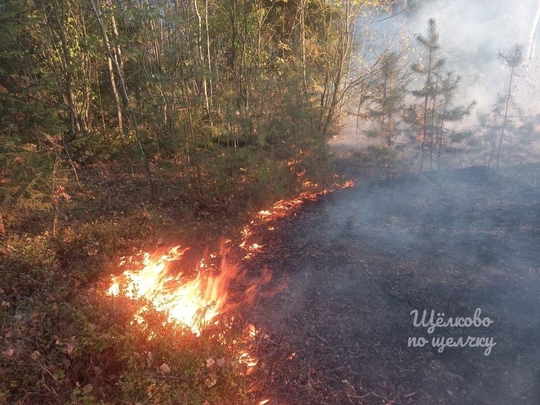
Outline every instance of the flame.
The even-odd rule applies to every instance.
[[[134,300],[145,299],[158,311],[166,314],[168,322],[189,327],[198,337],[204,327],[211,324],[216,317],[234,306],[229,299],[229,286],[234,281],[239,282],[244,276],[239,267],[227,263],[225,256],[214,253],[210,255],[210,259],[221,257],[221,264],[218,269],[214,264],[208,264],[203,258],[198,262],[195,279],[189,279],[181,272],[175,275],[171,271],[171,264],[180,260],[188,249],[175,246],[167,251],[163,251],[152,254],[144,253],[141,261],[134,257],[122,259],[121,265],[134,266],[117,277],[113,276],[107,294],[114,297],[123,296]],[[259,211],[258,218],[242,229],[241,236],[242,241],[239,245],[246,253],[243,259],[250,259],[263,251],[264,245],[253,240],[257,233],[254,229],[263,224],[267,230],[275,230],[274,226],[266,225],[274,220],[293,215],[305,202],[317,200],[320,196],[328,194],[336,188],[344,188],[353,186],[355,182],[349,181],[344,184],[335,183],[334,188],[315,192],[304,192],[295,198],[276,202],[270,209]],[[267,284],[272,279],[268,271],[263,271],[263,275],[244,290],[245,302],[251,301],[258,292],[258,286]],[[148,309],[147,305],[142,305],[134,317],[135,321],[141,324],[145,322],[143,313]]]
[[[142,262],[142,268],[133,270],[129,269],[117,277],[112,276],[112,283],[107,292],[111,296],[123,296],[135,300],[144,298],[152,304],[154,309],[167,315],[168,322],[189,327],[198,337],[204,326],[209,325],[215,317],[227,309],[229,283],[239,275],[238,268],[227,263],[223,255],[218,275],[202,273],[213,267],[201,259],[198,264],[197,275],[193,280],[186,280],[183,274],[174,275],[170,274],[170,264],[179,260],[186,250],[176,246],[165,253],[151,255],[145,252]],[[138,323],[144,322],[143,312],[146,308],[142,306],[140,310],[135,316]],[[136,264],[137,260],[130,257],[126,262]]]
[[[348,188],[353,187],[355,183],[351,180],[347,180],[344,184],[335,183],[332,188],[326,189],[316,192],[312,192],[306,191],[301,193],[298,197],[287,200],[283,199],[276,202],[270,209],[261,211],[258,212],[259,218],[265,221],[268,221],[288,216],[292,212],[296,211],[307,202],[313,202],[318,200],[322,196],[329,194],[339,188]],[[309,182],[310,184],[314,183]]]
[[[111,277],[111,282],[106,294],[113,297],[121,296],[134,300],[144,300],[132,319],[139,324],[146,324],[145,315],[150,308],[165,314],[169,323],[187,328],[199,337],[206,326],[219,323],[217,316],[242,304],[252,302],[257,294],[261,294],[261,287],[271,282],[271,273],[264,268],[259,277],[250,276],[248,284],[242,292],[243,299],[238,302],[229,293],[231,284],[245,284],[247,271],[228,262],[225,253],[213,253],[208,256],[210,260],[200,259],[196,268],[189,272],[172,270],[173,265],[180,261],[188,248],[176,246],[168,250],[162,250],[152,254],[141,252],[137,255],[123,259],[120,264],[129,268],[120,275]],[[242,229],[240,248],[246,253],[243,259],[250,259],[263,251],[265,245],[255,240],[261,229],[275,231],[274,220],[292,216],[307,202],[314,201],[336,189],[352,187],[355,182],[349,181],[341,184],[336,181],[332,188],[315,192],[305,191],[295,198],[276,202],[270,209],[258,211],[258,216]],[[248,325],[239,341],[227,342],[237,346],[236,357],[239,364],[245,367],[247,375],[251,375],[260,360],[253,354],[254,348],[245,349],[245,342],[254,342],[261,336],[269,338],[251,325]],[[222,359],[208,358],[207,367],[221,367]],[[318,187],[318,185],[305,180],[304,187]],[[257,404],[262,405],[269,403],[271,399],[263,399]],[[286,285],[285,279],[279,288],[270,292],[271,295]],[[291,360],[297,355],[293,352],[286,360]],[[219,325],[227,328],[226,320]],[[187,277],[192,273],[196,273],[196,277]],[[207,384],[215,384],[214,379],[209,381]],[[225,244],[231,243],[230,238]]]
[[[252,372],[253,367],[255,367],[258,363],[258,359],[253,356],[248,352],[244,351],[245,352],[241,352],[239,357],[239,361],[241,364],[245,364],[248,368],[248,373],[249,375],[251,371]]]
[[[340,184],[338,177],[335,181],[331,188],[320,190],[322,191],[304,191],[298,197],[291,199],[282,199],[273,204],[271,208],[259,211],[257,214],[257,218],[244,227],[241,233],[242,241],[238,246],[247,252],[243,259],[250,259],[254,257],[255,253],[261,253],[264,245],[252,240],[256,233],[254,229],[261,224],[269,224],[273,221],[283,218],[291,217],[307,202],[312,202],[317,201],[320,197],[333,192],[338,189],[352,188],[355,184],[353,180],[348,180]],[[303,184],[306,188],[313,187],[318,187],[318,185],[309,181],[304,181]],[[266,231],[272,231],[276,228],[271,225],[265,225]],[[300,178],[305,175],[305,170],[299,173]]]

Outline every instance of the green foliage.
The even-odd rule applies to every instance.
[[[161,1],[150,4],[127,2],[117,9],[102,1],[93,2],[104,10],[104,16],[96,16],[91,7],[76,0],[56,0],[52,2],[8,2],[1,11],[2,25],[0,37],[8,39],[0,52],[0,107],[8,139],[15,147],[28,143],[41,151],[49,135],[56,138],[63,149],[62,158],[79,164],[93,165],[99,162],[118,160],[136,164],[136,170],[144,170],[152,183],[152,162],[160,164],[166,160],[181,161],[186,184],[200,196],[211,191],[219,200],[237,185],[233,159],[248,160],[261,169],[261,178],[268,178],[265,161],[273,159],[271,166],[282,165],[300,156],[321,163],[319,154],[324,152],[316,138],[322,131],[327,135],[338,104],[337,97],[348,44],[341,44],[341,32],[348,24],[343,13],[362,5],[313,2],[254,3],[250,2],[185,2],[177,4]],[[103,31],[97,22],[102,17]],[[293,183],[284,188],[296,188]]]
[[[86,224],[76,230],[68,228],[54,238],[46,234],[36,237],[18,237],[10,235],[0,249],[0,276],[3,281],[0,291],[0,332],[4,338],[0,349],[0,389],[4,403],[17,404],[38,403],[95,404],[99,403],[138,402],[150,404],[219,402],[224,403],[247,403],[247,383],[243,376],[245,370],[236,357],[241,343],[243,323],[237,322],[224,329],[207,329],[199,339],[191,331],[175,328],[166,322],[163,314],[153,311],[148,303],[106,297],[103,284],[94,284],[96,275],[104,276],[103,266],[117,260],[120,250],[129,251],[137,236],[143,242],[151,230],[143,224],[144,216],[136,215],[130,221]],[[144,326],[134,322],[133,315],[143,305],[148,305]],[[219,360],[219,366],[212,366],[209,359]]]
[[[17,228],[28,231],[31,227],[39,231],[47,228],[51,223],[53,207],[53,183],[56,179],[61,183],[62,171],[55,172],[54,167],[55,156],[49,151],[37,151],[33,145],[17,146],[16,140],[8,139],[3,142],[0,138],[0,147],[4,153],[0,153],[0,163],[3,180],[0,190],[0,198],[5,224],[8,229]]]
[[[397,143],[404,133],[402,112],[405,108],[405,102],[407,94],[407,86],[410,81],[410,73],[403,65],[399,54],[393,52],[384,55],[380,58],[379,67],[374,74],[370,92],[367,98],[367,109],[362,115],[372,123],[366,132],[367,136],[380,140],[380,146],[372,148],[368,151],[372,157],[377,157],[386,168],[387,178],[390,178],[392,162],[397,158]]]
[[[15,1],[8,1],[0,11],[2,22],[0,26],[0,35],[2,46],[0,50],[0,118],[2,126],[0,133],[8,138],[15,136],[20,142],[31,143],[41,147],[45,134],[61,130],[61,121],[58,117],[61,108],[58,98],[58,83],[54,72],[47,69],[41,49],[44,44],[40,35],[42,27],[38,18],[34,14],[35,10],[30,5]]]
[[[419,103],[410,107],[408,121],[411,126],[411,138],[420,145],[420,172],[424,167],[424,160],[429,156],[429,168],[432,169],[436,158],[439,168],[440,166],[440,158],[447,144],[453,139],[458,139],[447,133],[445,125],[451,122],[457,122],[468,116],[476,103],[474,101],[469,104],[456,107],[452,106],[461,78],[453,72],[444,72],[445,59],[440,56],[441,47],[439,41],[439,36],[435,19],[429,19],[426,34],[417,36],[417,40],[427,54],[425,63],[416,62],[412,66],[413,72],[422,78],[423,84],[421,88],[412,90],[412,94],[419,99]]]
[[[0,252],[3,264],[1,269],[3,284],[3,290],[7,293],[9,288],[17,289],[21,290],[20,294],[31,294],[46,287],[47,281],[51,278],[55,263],[53,250],[47,235],[31,237],[14,236],[5,241]]]
[[[106,298],[98,282],[108,275],[119,256],[163,238],[201,239],[209,229],[218,236],[239,219],[301,189],[300,181],[311,180],[322,188],[332,180],[326,143],[338,114],[346,61],[350,51],[349,23],[351,7],[361,7],[360,2],[254,2],[250,1],[122,2],[67,0],[11,1],[3,1],[0,7],[0,274],[0,333],[4,338],[0,355],[0,403],[21,404],[39,403],[92,404],[132,403],[161,404],[250,403],[243,372],[232,350],[214,332],[196,339],[187,332],[166,326],[163,316],[149,309],[147,330],[133,322],[134,304]],[[242,325],[233,325],[224,341],[237,340]],[[219,360],[220,367],[209,365],[209,359]]]

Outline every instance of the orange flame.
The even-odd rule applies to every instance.
[[[131,267],[118,276],[112,276],[112,282],[106,294],[116,297],[123,296],[134,300],[145,299],[158,311],[166,315],[168,322],[188,328],[196,335],[200,336],[204,328],[212,323],[217,324],[217,316],[241,304],[252,302],[257,294],[261,293],[260,287],[271,282],[271,274],[265,268],[259,277],[250,276],[248,284],[242,291],[243,299],[238,302],[233,300],[238,298],[229,296],[229,288],[232,283],[245,284],[247,272],[227,262],[224,254],[209,254],[210,259],[221,258],[221,265],[214,264],[217,260],[211,260],[208,264],[203,258],[198,262],[195,278],[190,279],[182,273],[174,274],[171,267],[173,263],[180,261],[186,250],[177,246],[167,251],[163,250],[154,254],[144,253],[142,257],[136,256],[124,259],[121,264]],[[276,229],[271,221],[294,215],[303,204],[309,201],[315,201],[321,196],[330,193],[332,188],[316,192],[304,192],[294,199],[277,201],[270,209],[259,212],[257,217],[242,229],[239,247],[245,251],[244,259],[249,259],[262,252],[265,245],[254,240],[258,235],[259,227],[271,232]],[[240,344],[236,353],[238,363],[244,367],[246,375],[252,374],[260,361],[253,353],[253,348],[249,349]],[[260,332],[250,323],[244,332],[242,340],[253,342],[257,340]],[[145,313],[148,309],[148,304],[141,304],[138,311],[134,315],[134,321],[140,324],[145,324]],[[208,358],[206,363],[209,368],[222,367],[223,359]],[[333,189],[352,187],[354,182],[348,181],[343,184],[334,183]],[[209,377],[204,383],[211,388],[217,381]],[[271,295],[286,285],[286,278],[279,287],[270,293]],[[269,398],[258,401],[259,405],[270,403]],[[316,187],[317,185],[306,181],[305,187]],[[287,359],[291,360],[297,355],[293,352]],[[242,343],[233,340],[232,344]],[[228,239],[225,243],[233,242]]]
[[[225,260],[225,254],[221,255],[221,264],[218,269],[214,264],[207,264],[203,258],[199,261],[196,278],[190,280],[182,273],[175,275],[170,270],[171,263],[179,261],[186,250],[176,246],[169,250],[151,254],[145,252],[142,261],[132,257],[124,260],[121,264],[134,265],[119,276],[112,278],[112,282],[106,293],[111,296],[124,296],[133,300],[146,299],[152,304],[155,310],[166,314],[168,322],[189,327],[198,337],[204,327],[212,323],[218,315],[237,306],[229,298],[229,287],[232,282],[239,282],[245,275],[245,271],[241,272],[239,267],[232,265]],[[256,234],[255,227],[263,224],[268,231],[276,228],[267,225],[270,221],[292,215],[307,201],[315,201],[321,196],[330,193],[332,188],[317,192],[304,192],[294,199],[277,201],[270,209],[259,212],[258,221],[253,221],[242,230],[240,247],[247,252],[243,259],[248,259],[263,251],[264,245],[252,240]],[[269,283],[271,277],[268,271],[263,271],[262,276],[257,279],[252,278],[250,285],[243,291],[244,297],[242,303],[251,302],[260,291],[258,287]],[[144,304],[135,315],[135,320],[140,323],[144,323],[144,312],[147,308]],[[335,184],[333,189],[351,187],[353,181],[343,184]],[[220,255],[212,254],[211,259]]]
[[[257,253],[261,253],[264,246],[251,240],[256,233],[253,229],[258,225],[269,223],[277,219],[289,217],[293,215],[307,202],[312,202],[317,201],[320,197],[328,194],[338,189],[352,188],[355,184],[353,180],[348,180],[343,183],[336,181],[330,188],[315,192],[305,191],[301,193],[298,197],[291,199],[283,199],[276,202],[273,206],[268,209],[259,211],[257,216],[258,221],[254,220],[248,225],[243,228],[242,233],[242,241],[239,246],[247,252],[243,259],[250,259]],[[316,186],[318,185],[307,181],[303,186]],[[268,225],[265,230],[271,231],[275,230],[275,227]],[[305,171],[298,175],[303,176]]]
[[[112,278],[112,283],[108,290],[108,295],[115,296],[124,296],[135,300],[144,298],[151,302],[156,310],[166,314],[169,322],[185,326],[191,329],[196,335],[200,335],[204,326],[209,325],[216,316],[227,309],[229,284],[234,279],[239,276],[237,267],[229,265],[223,257],[218,275],[202,274],[209,267],[203,259],[200,259],[196,279],[185,281],[183,274],[174,275],[170,274],[170,264],[181,259],[181,257],[186,250],[176,246],[164,254],[156,254],[152,255],[145,253],[141,264],[142,268],[135,270],[126,270],[122,275]],[[137,315],[137,319],[144,321],[142,314],[143,308]]]

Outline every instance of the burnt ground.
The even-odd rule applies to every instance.
[[[306,207],[293,219],[282,220],[279,230],[268,233],[265,252],[252,265],[269,265],[276,279],[289,278],[285,288],[252,309],[248,318],[268,335],[258,343],[260,362],[255,377],[263,393],[272,400],[267,404],[491,404],[540,404],[540,165],[536,164],[493,171],[478,167],[410,176],[392,181],[358,185],[351,189],[340,191]],[[440,327],[431,335],[422,327],[413,327],[412,310],[444,312],[445,317],[472,317],[477,308],[494,322],[488,327]],[[487,357],[482,347],[446,348],[441,354],[431,343],[432,336],[457,338],[470,336],[492,338],[496,344]],[[430,340],[424,347],[408,347],[408,338],[422,336]]]

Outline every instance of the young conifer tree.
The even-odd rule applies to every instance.
[[[391,52],[384,55],[380,58],[379,68],[375,72],[368,101],[369,103],[366,112],[366,117],[372,124],[366,132],[368,137],[379,139],[381,143],[378,151],[385,162],[386,168],[386,176],[389,180],[391,172],[392,161],[396,154],[396,141],[401,133],[402,114],[407,93],[407,86],[410,80],[411,76],[410,72],[402,62],[402,55],[395,52]]]
[[[435,137],[430,146],[430,168],[431,170],[435,154],[437,158],[437,165],[440,170],[440,159],[445,146],[450,142],[461,138],[454,133],[450,137],[445,124],[452,123],[456,123],[462,121],[466,116],[470,115],[471,111],[476,104],[474,100],[471,103],[454,106],[455,96],[462,78],[453,72],[446,72],[439,77],[440,87],[440,101],[437,106],[437,110],[434,115],[434,121],[436,122],[435,131]]]
[[[421,151],[420,164],[419,172],[423,172],[425,158],[428,145],[433,145],[433,138],[435,134],[434,116],[437,99],[440,93],[438,75],[445,63],[444,59],[438,56],[440,46],[439,35],[435,19],[432,18],[428,20],[428,25],[426,35],[418,34],[417,40],[426,53],[426,61],[423,63],[419,61],[413,64],[412,68],[414,72],[423,78],[423,85],[420,89],[411,91],[421,102],[421,108],[419,111],[421,125],[419,138]]]
[[[434,158],[437,157],[437,161],[440,166],[440,158],[446,138],[445,124],[452,122],[459,122],[466,116],[470,114],[472,107],[477,103],[473,102],[455,107],[453,105],[461,78],[454,72],[444,71],[445,59],[439,56],[441,45],[435,19],[429,19],[426,35],[418,35],[417,39],[427,55],[425,62],[416,62],[412,67],[414,72],[423,79],[421,88],[411,92],[419,101],[417,105],[413,106],[414,114],[412,114],[416,119],[413,123],[414,129],[417,134],[416,139],[420,142],[421,154],[419,172],[423,171],[426,157],[429,157],[429,169],[433,169]]]
[[[500,165],[500,156],[506,128],[508,124],[509,108],[513,99],[513,84],[516,73],[516,69],[523,63],[523,55],[521,46],[516,44],[510,51],[505,54],[500,53],[499,58],[503,60],[505,64],[510,70],[509,75],[508,88],[504,98],[504,107],[502,115],[502,124],[497,146],[496,163],[496,168],[498,169]]]

